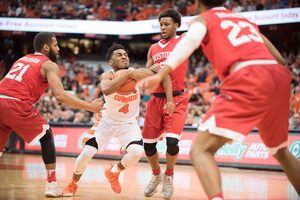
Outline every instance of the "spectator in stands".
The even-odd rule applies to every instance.
[[[294,113],[293,115],[290,119],[290,124],[289,129],[300,129],[300,114],[297,112],[298,113]]]

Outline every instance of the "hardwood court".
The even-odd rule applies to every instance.
[[[120,177],[120,181],[122,186],[122,194],[116,194],[112,191],[104,175],[104,169],[110,164],[116,161],[95,159],[90,162],[90,163],[84,175],[79,183],[79,188],[75,197],[69,197],[51,198],[59,200],[110,200],[114,199],[129,200],[154,200],[163,199],[161,196],[161,189],[152,197],[144,197],[143,192],[144,188],[150,179],[151,173],[147,163],[140,163],[122,173]],[[40,155],[4,154],[0,161],[0,200],[31,200],[52,199],[44,197],[45,173],[44,167],[42,163],[42,159]],[[253,170],[243,170],[228,168],[222,168],[222,174],[224,193],[226,199],[275,199],[279,200],[288,199],[292,200],[297,199],[297,194],[285,177],[283,172],[257,171]],[[204,192],[197,178],[192,166],[177,165],[174,180],[174,196],[170,199],[175,200],[191,200],[206,199]],[[60,187],[64,187],[71,179],[75,158],[73,157],[57,157],[57,176]],[[164,170],[165,165],[162,165],[162,170]]]

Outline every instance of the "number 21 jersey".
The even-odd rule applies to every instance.
[[[12,67],[8,73],[0,83],[0,95],[4,95],[12,97],[17,98],[30,103],[30,104],[34,104],[38,100],[48,87],[48,81],[42,77],[41,72],[41,67],[44,62],[50,59],[39,52],[34,54],[29,54],[19,59],[14,63]]]

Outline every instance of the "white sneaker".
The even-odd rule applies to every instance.
[[[173,175],[169,176],[168,175],[164,175],[163,180],[162,195],[163,198],[171,198],[173,194]]]
[[[58,187],[57,182],[52,181],[51,183],[47,182],[46,181],[45,196],[48,197],[57,197],[61,195],[61,192],[59,188]]]
[[[144,195],[147,197],[151,197],[153,195],[157,192],[157,188],[162,182],[162,176],[161,174],[157,175],[153,175],[152,173],[152,177],[150,181],[146,187],[144,191]]]

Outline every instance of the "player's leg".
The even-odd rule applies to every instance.
[[[214,153],[227,142],[231,140],[230,139],[219,136],[211,134],[208,132],[203,132],[205,133],[200,132],[191,148],[190,155],[194,168],[208,197],[210,198],[215,197],[219,197],[223,198],[222,193],[221,182],[221,178],[220,171],[214,158]]]
[[[9,103],[9,101],[4,99],[0,99],[0,108],[1,112],[0,119],[0,157],[1,157],[5,147],[5,145],[9,138],[11,133],[12,129],[8,124],[9,124],[9,122],[13,120],[13,116],[10,120],[8,116],[12,115]]]
[[[76,193],[78,186],[77,184],[85,170],[89,162],[97,152],[98,148],[98,145],[96,141],[95,136],[87,141],[86,142],[84,147],[82,151],[77,158],[75,162],[74,170],[73,171],[72,180],[63,190],[62,195],[66,197],[70,197],[74,195]]]
[[[257,126],[260,131],[260,135],[264,143],[269,149],[273,155],[281,165],[283,169],[289,180],[297,191],[298,195],[300,195],[300,161],[292,155],[289,151],[287,147],[288,139],[289,115],[290,101],[290,82],[289,73],[282,67],[276,66],[271,68],[270,68],[274,81],[276,85],[276,89],[270,94],[269,109],[268,113],[261,123]]]
[[[0,121],[0,134],[1,132],[0,141],[0,157],[1,157],[4,150],[5,145],[10,136],[11,132],[11,128],[3,124],[2,125]]]
[[[162,124],[162,117],[163,107],[165,103],[165,99],[160,99],[156,97],[151,96],[151,97],[147,105],[147,107],[144,126],[142,132],[144,143],[144,150],[149,164],[150,164],[152,172],[152,177],[150,181],[146,187],[143,194],[147,197],[151,196],[157,192],[158,185],[162,183],[162,177],[159,162],[159,155],[157,151],[156,145],[161,136]]]
[[[166,144],[167,148],[166,155],[166,169],[163,178],[162,196],[165,198],[170,198],[173,194],[173,179],[175,164],[178,156],[179,150],[179,145],[178,145],[181,134],[184,127],[185,122],[186,118],[186,110],[188,103],[189,98],[187,94],[184,94],[179,96],[174,97],[174,102],[176,106],[174,113],[170,116],[164,109],[163,118],[163,125],[166,132]]]
[[[76,192],[78,186],[77,184],[86,169],[87,166],[89,162],[97,152],[99,150],[103,150],[106,144],[107,144],[111,137],[113,133],[112,133],[110,125],[108,125],[103,119],[99,121],[99,125],[96,129],[94,126],[90,129],[95,129],[92,136],[86,141],[84,137],[84,147],[82,151],[75,161],[75,165],[73,171],[72,181],[63,189],[63,196],[73,196]]]
[[[56,178],[56,155],[54,141],[52,133],[46,120],[42,118],[38,111],[29,104],[28,103],[16,100],[7,100],[5,101],[1,100],[6,109],[2,110],[10,113],[2,113],[6,117],[1,118],[1,122],[3,120],[7,124],[23,138],[29,145],[34,144],[40,142],[42,151],[42,156],[47,172],[47,178],[45,192],[45,196],[55,197],[59,196],[60,192],[57,185]],[[10,112],[10,110],[14,110],[14,112]]]
[[[49,129],[51,128],[47,129],[45,133],[39,140],[41,145],[42,157],[45,167],[47,171],[47,178],[45,196],[50,197],[56,197],[60,195],[60,192],[57,185],[56,170],[56,153],[53,135],[51,129]]]
[[[286,147],[279,149],[274,155],[274,156],[281,165],[284,171],[290,182],[291,182],[300,197],[300,161],[291,154],[287,148],[288,147]]]
[[[191,159],[200,181],[207,195],[210,199],[217,198],[222,199],[223,194],[221,185],[221,176],[216,162],[213,156],[215,152],[227,142],[234,140],[235,141],[242,142],[248,133],[267,115],[269,103],[267,101],[268,97],[265,93],[273,91],[271,88],[266,87],[267,80],[270,76],[264,67],[252,66],[240,70],[231,75],[228,79],[225,80],[221,88],[220,93],[216,98],[207,112],[203,120],[200,124],[198,129],[201,133],[197,137],[191,149]]]
[[[144,151],[143,148],[143,144],[140,127],[137,123],[129,123],[131,124],[126,124],[118,125],[118,132],[115,136],[119,139],[121,146],[125,149],[125,153],[126,152],[121,160],[108,168],[105,170],[105,174],[110,183],[112,188],[114,192],[119,193],[121,192],[121,186],[118,180],[119,175],[123,170],[136,164],[140,159]]]

